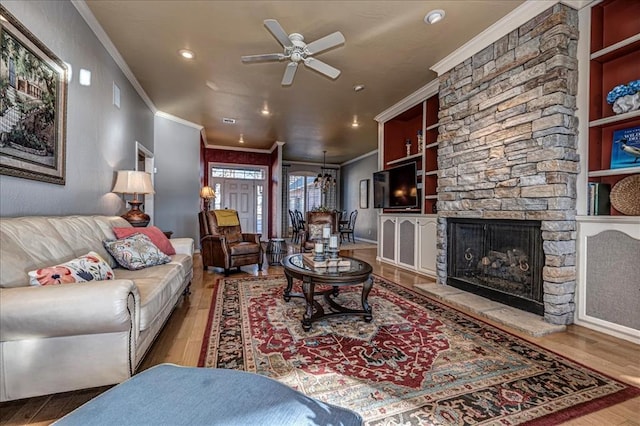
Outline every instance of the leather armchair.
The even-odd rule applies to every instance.
[[[254,264],[258,263],[258,269],[262,270],[263,258],[263,252],[259,234],[247,233],[242,233],[237,214],[235,211],[237,225],[219,226],[215,211],[201,211],[199,215],[201,252],[204,270],[210,266],[224,268],[224,275],[228,276],[230,268]]]
[[[322,239],[322,228],[328,224],[331,229],[331,233],[335,234],[339,233],[339,217],[340,213],[336,211],[326,212],[307,212],[306,222],[304,228],[301,232],[301,252],[313,250],[316,240]]]

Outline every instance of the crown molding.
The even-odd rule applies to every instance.
[[[296,161],[284,161],[282,162],[286,165],[297,165],[316,166],[322,168],[323,168],[323,167],[323,163],[308,162]],[[326,169],[340,169],[340,164],[330,163],[326,163],[326,164],[324,168]]]
[[[167,119],[186,126],[194,128],[202,132],[204,128],[202,125],[188,121],[170,114],[160,111],[155,112],[155,116]]]
[[[273,152],[273,145],[271,148],[267,149],[250,148],[244,147],[229,146],[221,145],[206,145],[206,149],[214,149],[232,151],[250,152],[259,153],[269,154]]]
[[[385,122],[399,114],[423,101],[438,92],[439,84],[439,80],[436,78],[390,107],[376,116],[374,120],[380,123]]]
[[[367,157],[374,155],[378,153],[378,149],[376,149],[372,151],[361,155],[353,159],[345,161],[339,165],[342,167],[361,160]]]
[[[155,114],[159,111],[148,96],[119,52],[93,14],[87,5],[84,0],[71,0],[72,5],[75,7],[81,16],[113,59],[139,95],[152,112]]]
[[[602,1],[603,0],[598,0],[595,2],[592,0],[560,0],[560,2],[568,6],[574,8],[572,9],[580,10],[584,7],[591,4],[592,3],[598,3]]]
[[[480,33],[472,39],[446,57],[435,64],[430,69],[434,71],[440,76],[480,51],[521,26],[531,19],[559,2],[559,0],[527,0],[511,12]],[[578,0],[565,0],[564,3],[574,3]]]

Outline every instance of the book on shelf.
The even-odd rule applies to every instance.
[[[640,167],[640,126],[630,128],[617,130],[613,132],[611,159],[610,168],[612,169],[634,167]]]
[[[588,215],[610,215],[610,200],[609,196],[611,188],[609,184],[590,182],[588,188]]]

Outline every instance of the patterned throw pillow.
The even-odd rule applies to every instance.
[[[175,249],[169,240],[165,235],[164,232],[157,227],[153,226],[147,227],[114,227],[113,231],[117,239],[120,239],[128,237],[136,233],[140,233],[148,236],[151,240],[161,251],[167,255],[175,255],[176,253]]]
[[[114,277],[113,271],[107,262],[96,253],[91,250],[88,254],[59,265],[43,268],[28,272],[30,279],[30,284],[36,286],[40,286],[104,280],[112,280]]]
[[[156,246],[152,242],[145,234],[137,233],[123,239],[117,240],[104,240],[103,244],[107,250],[114,258],[119,265],[130,270],[137,270],[152,266],[168,263],[171,259]]]
[[[324,224],[309,224],[309,236],[308,240],[317,240],[322,239],[323,235],[323,230],[326,225]]]

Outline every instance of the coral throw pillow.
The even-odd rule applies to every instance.
[[[113,232],[119,240],[130,236],[136,233],[140,233],[145,235],[165,254],[170,256],[176,254],[175,248],[173,246],[162,230],[154,226],[148,227],[114,227]]]
[[[130,270],[138,270],[146,267],[164,264],[171,261],[170,257],[163,253],[146,235],[140,233],[136,233],[121,240],[104,240],[103,244],[107,250],[114,258],[119,265]]]
[[[110,265],[96,253],[91,250],[88,254],[59,265],[43,268],[28,272],[31,285],[40,286],[84,282],[90,281],[111,280],[115,277]]]

